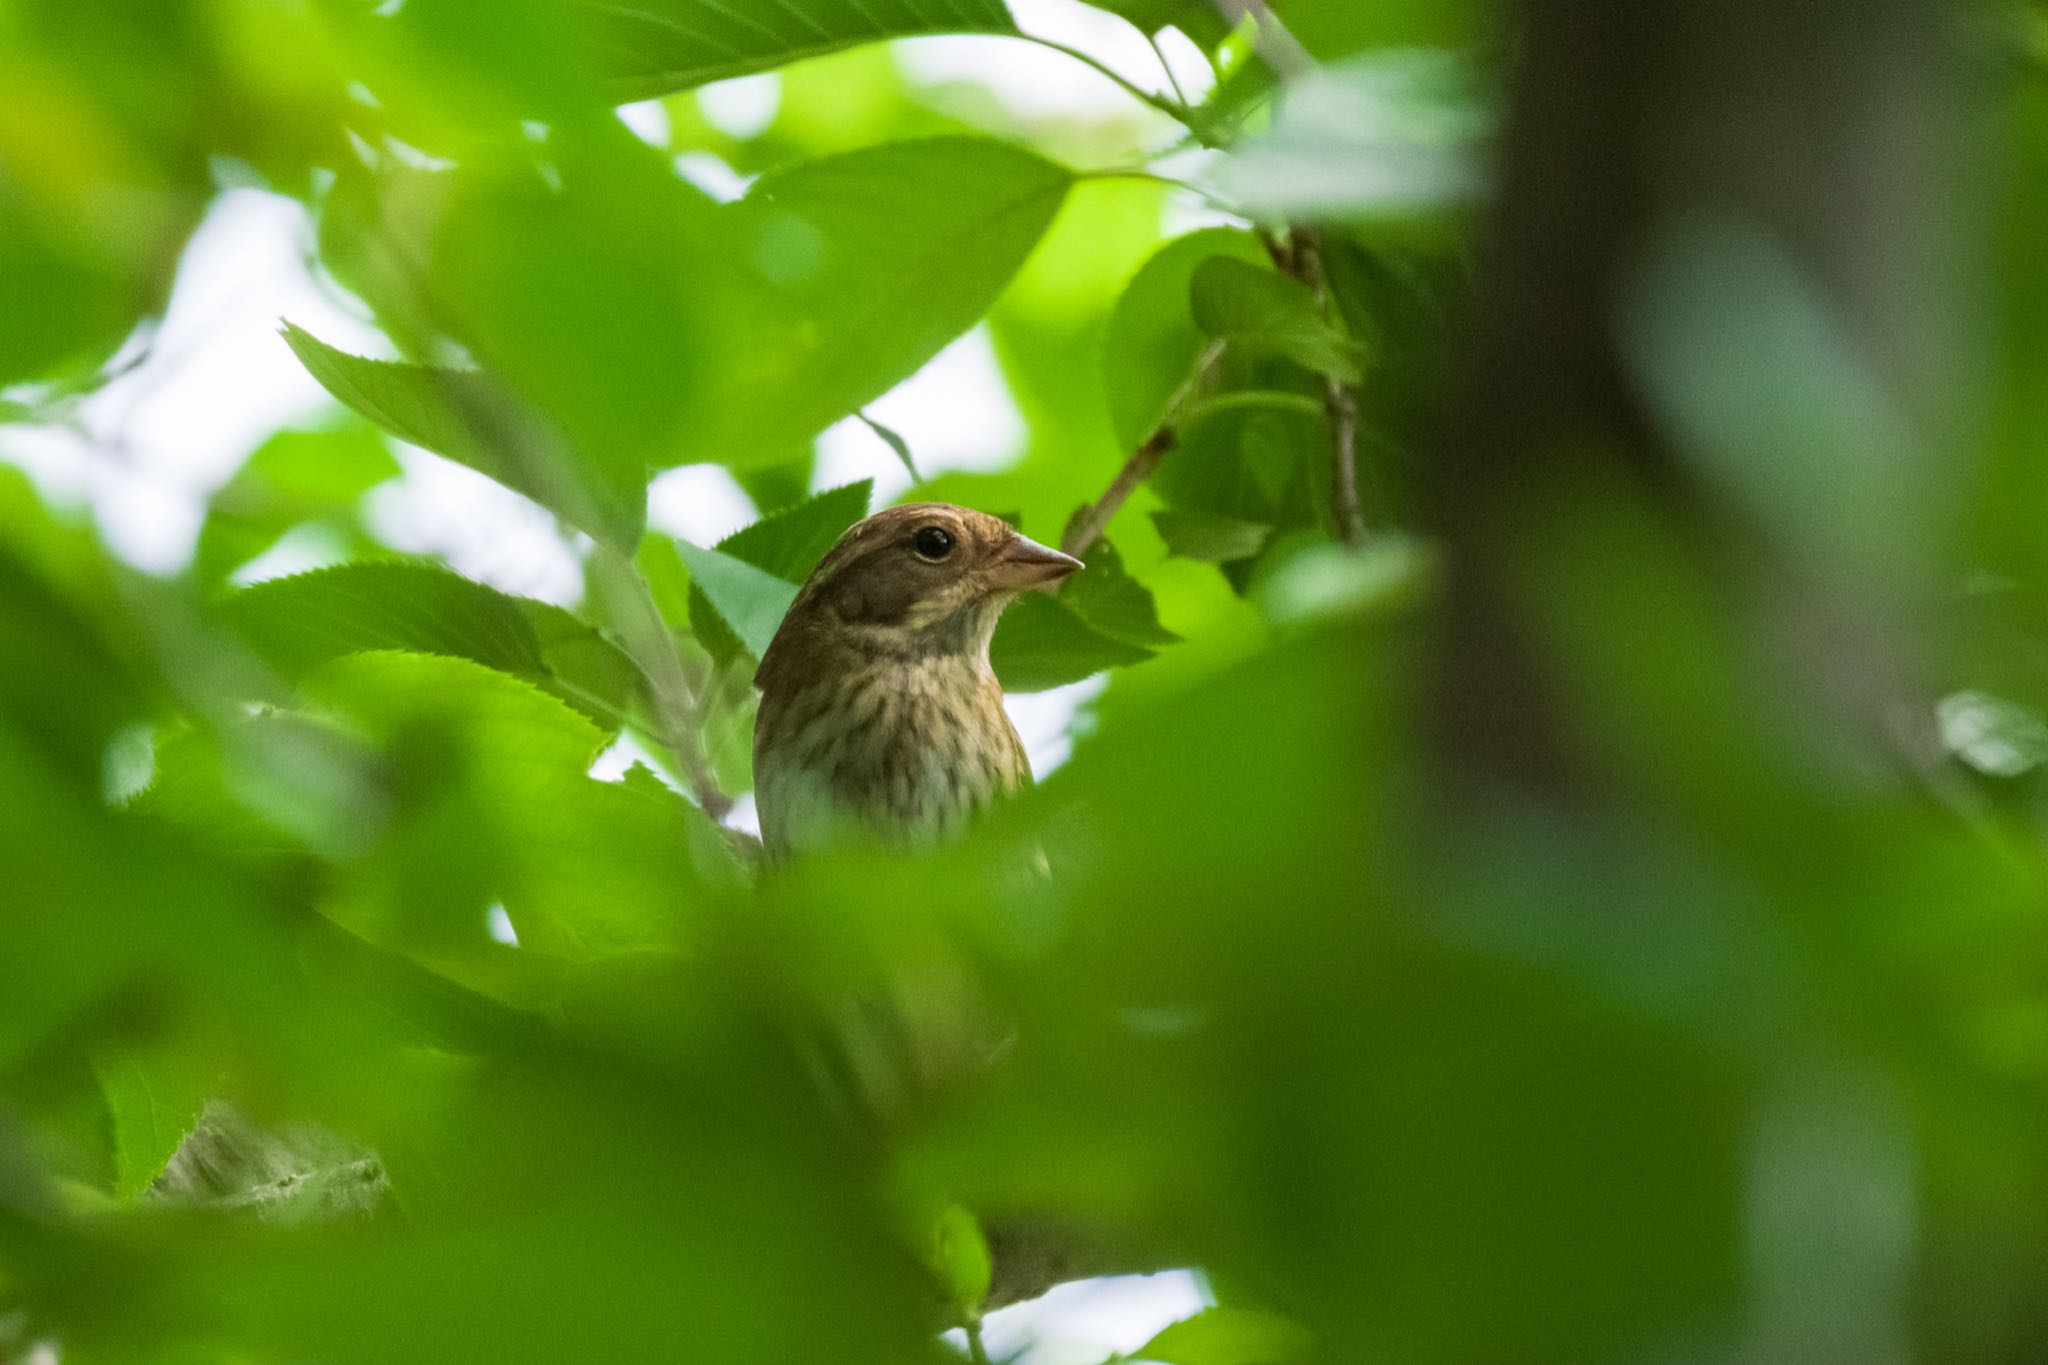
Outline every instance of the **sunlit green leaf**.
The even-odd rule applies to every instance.
[[[788,459],[827,426],[858,411],[911,374],[981,318],[1042,236],[1073,182],[1070,172],[1032,153],[989,139],[948,137],[895,143],[790,165],[763,176],[732,211],[735,230],[752,244],[752,260],[790,316],[786,325],[758,324],[749,331],[754,351],[738,365],[700,448],[729,463]]]

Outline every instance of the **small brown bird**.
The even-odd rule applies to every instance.
[[[811,573],[765,654],[754,679],[762,693],[754,744],[754,778],[764,844],[770,858],[856,836],[899,848],[917,848],[956,831],[983,807],[1030,780],[1025,751],[1005,712],[987,651],[999,614],[1019,592],[1059,580],[1082,566],[1078,560],[1025,538],[996,517],[948,504],[922,503],[888,509],[853,525]]]

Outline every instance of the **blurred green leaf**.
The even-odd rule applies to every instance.
[[[602,540],[625,545],[636,543],[644,517],[645,479],[630,475],[607,480],[602,469],[578,468],[560,442],[501,381],[482,373],[366,359],[335,350],[288,322],[283,335],[308,370],[333,395],[395,436],[462,463],[529,497]]]
[[[1279,1315],[1246,1308],[1217,1305],[1168,1326],[1132,1354],[1134,1359],[1169,1365],[1294,1365],[1314,1359],[1314,1338],[1304,1327]]]
[[[947,1207],[931,1228],[927,1262],[949,1304],[965,1312],[976,1311],[989,1294],[992,1265],[989,1246],[978,1221],[970,1211],[956,1204]]]
[[[1153,650],[1112,637],[1090,624],[1080,613],[1057,598],[1041,592],[1027,592],[1003,613],[990,646],[991,664],[1007,692],[1037,692],[1077,682],[1111,668],[1137,663],[1153,657]]]
[[[209,502],[194,554],[194,572],[204,584],[214,585],[274,545],[285,532],[308,522],[349,523],[364,492],[401,472],[374,426],[352,420],[323,429],[280,431],[260,445]]]
[[[636,8],[588,4],[600,61],[612,71],[620,99],[648,99],[689,87],[767,69],[865,42],[927,34],[1015,33],[1014,24],[1001,0],[788,0],[774,5],[737,9],[722,0],[647,0]]]
[[[512,597],[432,565],[390,562],[350,564],[267,581],[230,594],[222,604],[223,615],[276,666],[293,676],[341,655],[369,650],[403,650],[467,658],[507,673],[534,676],[544,672],[538,637]]]
[[[309,676],[304,687],[316,701],[364,725],[396,761],[421,766],[415,781],[453,782],[469,821],[434,836],[442,843],[412,850],[413,860],[460,856],[457,840],[491,849],[490,875],[526,950],[582,961],[612,951],[676,944],[688,935],[693,896],[703,885],[696,856],[710,846],[690,833],[706,817],[660,784],[598,782],[587,774],[605,739],[599,729],[562,702],[521,680],[462,659],[395,653],[354,654],[334,661]],[[443,752],[417,752],[417,735],[436,733],[450,746]]]
[[[740,358],[700,448],[734,464],[788,459],[830,424],[851,415],[909,376],[984,315],[1050,225],[1073,180],[1070,172],[1030,152],[985,138],[949,137],[900,142],[789,165],[764,175],[730,212],[773,296],[789,310],[786,324],[756,321],[748,329],[753,353]]]
[[[1173,395],[1185,384],[1207,341],[1192,312],[1192,281],[1199,266],[1218,255],[1250,265],[1268,264],[1266,253],[1252,234],[1234,228],[1211,228],[1179,238],[1154,254],[1125,288],[1110,319],[1103,352],[1104,387],[1117,440],[1125,449],[1134,449],[1157,428]]]
[[[2048,724],[2039,711],[1978,691],[1964,691],[1942,698],[1935,709],[1944,746],[1972,767],[1991,776],[2017,777],[2048,762]]]
[[[1393,0],[1364,6],[1351,0],[1277,0],[1273,7],[1290,32],[1314,56],[1328,63],[1369,49],[1461,46],[1473,38],[1480,9],[1469,0]]]
[[[757,657],[764,654],[798,592],[796,585],[725,553],[678,541],[677,549],[690,571],[693,590],[700,591],[749,651]]]
[[[1318,71],[1289,87],[1268,128],[1246,139],[1215,174],[1220,190],[1257,211],[1312,221],[1397,222],[1422,219],[1474,205],[1484,190],[1484,148],[1494,123],[1481,83],[1470,66],[1449,52],[1398,49],[1360,57]]]
[[[1219,563],[1246,558],[1258,553],[1272,534],[1274,527],[1209,513],[1163,510],[1152,513],[1152,518],[1172,554],[1180,557]]]
[[[1212,257],[1198,264],[1191,279],[1191,310],[1198,326],[1210,336],[1226,340],[1236,347],[1286,356],[1307,368],[1353,384],[1361,378],[1363,357],[1356,345],[1335,332],[1322,317],[1313,293],[1297,279],[1229,257]]]

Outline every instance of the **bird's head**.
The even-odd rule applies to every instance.
[[[821,650],[913,660],[951,654],[983,659],[999,613],[1019,592],[1060,580],[1082,566],[1079,560],[1024,537],[999,518],[950,504],[922,503],[889,508],[852,526],[811,573],[774,639],[755,680],[766,692],[798,657]]]

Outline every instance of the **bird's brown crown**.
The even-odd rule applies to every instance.
[[[852,526],[811,573],[763,659],[755,682],[770,693],[801,671],[824,664],[823,656],[842,654],[913,659],[945,654],[984,655],[999,612],[1019,591],[1057,580],[1081,566],[1078,561],[1023,537],[999,518],[948,503],[917,503],[886,509]]]

